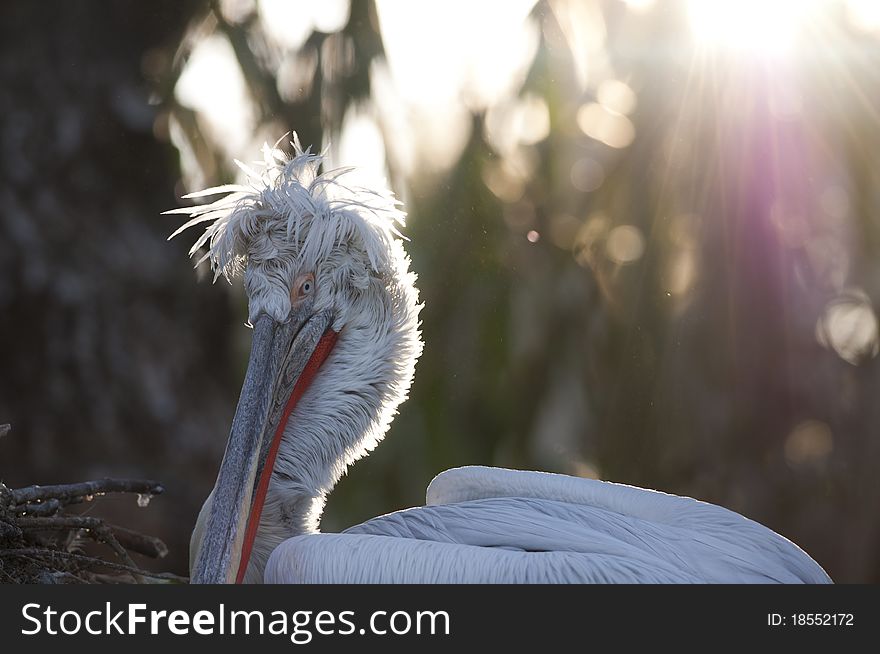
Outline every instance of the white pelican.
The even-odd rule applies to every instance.
[[[292,158],[266,144],[259,173],[238,162],[248,175],[248,184],[216,187],[186,197],[225,195],[211,204],[172,210],[193,217],[172,236],[197,223],[210,223],[191,250],[191,256],[204,247],[216,277],[243,273],[253,334],[249,363],[218,479],[200,513],[191,542],[191,576],[194,583],[254,582],[285,583],[378,583],[737,582],[830,583],[823,569],[796,545],[767,528],[729,510],[692,499],[617,484],[546,473],[475,467],[447,470],[430,482],[426,506],[381,516],[339,534],[320,534],[317,527],[327,495],[349,465],[375,448],[407,393],[421,349],[416,281],[396,227],[405,218],[391,194],[346,186],[342,169],[319,174],[322,156],[303,151],[294,135]]]

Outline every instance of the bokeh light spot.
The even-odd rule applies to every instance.
[[[880,344],[878,340],[878,321],[867,295],[859,289],[850,289],[828,303],[816,326],[816,337],[820,344],[835,351],[842,359],[854,365],[858,364],[877,355]]]
[[[644,13],[651,9],[655,4],[656,0],[623,0],[629,10],[635,13]]]
[[[582,131],[588,136],[603,143],[608,146],[617,149],[624,148],[631,144],[635,136],[635,129],[631,121],[625,116],[609,110],[599,103],[588,103],[581,106],[577,113],[577,122]]]
[[[601,254],[600,247],[606,236],[611,221],[603,212],[596,212],[590,216],[577,232],[573,249],[573,253],[577,263],[584,267],[589,267],[594,264],[597,254]]]
[[[784,449],[786,461],[793,467],[799,467],[818,464],[825,460],[833,448],[833,439],[830,427],[826,424],[817,420],[807,420],[797,425],[788,436],[785,442]]]
[[[216,142],[221,144],[232,157],[247,149],[253,131],[254,109],[244,78],[231,45],[223,35],[212,35],[199,42],[191,54],[176,84],[174,93],[180,103],[198,112],[203,117]]]
[[[638,260],[642,256],[645,246],[644,238],[641,231],[636,227],[629,225],[623,225],[613,228],[609,234],[606,244],[606,254],[613,261],[620,264],[628,264]]]
[[[635,107],[636,103],[636,94],[627,84],[622,81],[614,79],[607,79],[602,82],[599,87],[597,93],[597,97],[600,103],[607,109],[613,112],[623,115],[627,115],[631,113]]]
[[[697,269],[694,250],[690,249],[684,249],[673,258],[669,264],[666,273],[666,286],[669,295],[683,295],[690,289],[696,278]]]

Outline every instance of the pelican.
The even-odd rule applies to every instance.
[[[248,176],[244,184],[218,186],[183,197],[222,196],[211,203],[171,210],[190,217],[170,238],[199,223],[209,223],[189,254],[210,262],[215,278],[243,275],[253,336],[248,365],[218,478],[199,515],[191,540],[190,564],[192,583],[831,583],[825,571],[798,546],[769,529],[725,508],[691,499],[625,485],[556,474],[474,466],[443,471],[428,485],[426,506],[380,516],[338,534],[319,533],[318,526],[326,498],[348,467],[379,444],[400,404],[407,396],[421,348],[418,292],[400,231],[405,217],[392,193],[346,184],[347,168],[321,172],[323,156],[303,149],[294,134],[291,155],[267,143],[257,168],[236,162]]]

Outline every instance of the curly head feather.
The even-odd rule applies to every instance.
[[[252,321],[261,310],[280,320],[290,310],[289,301],[285,302],[286,288],[294,272],[307,270],[328,278],[333,290],[366,289],[372,276],[381,278],[398,273],[407,274],[408,259],[398,241],[402,236],[397,227],[405,225],[405,214],[390,191],[380,191],[344,184],[342,178],[352,168],[341,168],[320,173],[324,156],[303,150],[295,133],[291,143],[295,152],[291,158],[275,145],[263,144],[263,162],[257,163],[259,171],[236,160],[236,164],[247,174],[247,184],[219,186],[188,194],[184,198],[197,198],[220,194],[226,195],[210,204],[174,209],[164,213],[188,215],[192,217],[168,238],[205,221],[210,223],[191,248],[190,255],[196,257],[204,247],[208,248],[195,264],[209,260],[216,280],[222,274],[228,281],[244,271]]]

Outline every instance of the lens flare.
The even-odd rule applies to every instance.
[[[816,10],[817,0],[689,0],[688,5],[688,16],[694,36],[701,46],[766,57],[785,56],[791,52],[799,36]]]

